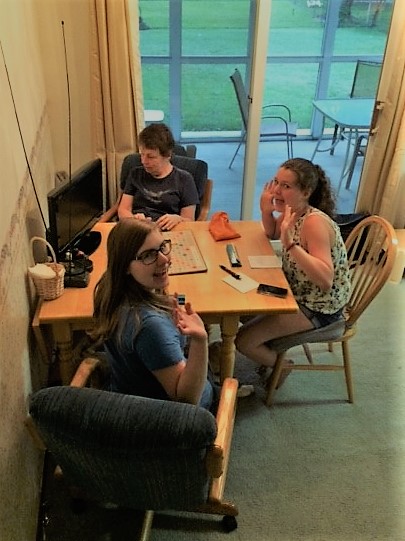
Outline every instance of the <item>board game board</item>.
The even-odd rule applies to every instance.
[[[164,237],[171,240],[172,244],[171,261],[171,266],[169,271],[169,275],[186,274],[190,273],[207,272],[207,267],[203,258],[193,233],[191,230],[183,230],[181,231],[172,231],[164,233]]]

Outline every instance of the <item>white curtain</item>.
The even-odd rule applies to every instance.
[[[141,69],[139,46],[139,19],[138,0],[91,0],[91,56],[92,128],[96,154],[102,158],[106,166],[107,188],[107,207],[117,199],[117,191],[122,162],[126,155],[137,150],[137,136],[144,126]]]
[[[356,206],[356,210],[361,211],[366,210],[384,217],[396,228],[401,229],[405,227],[405,71],[405,3],[401,0],[396,0],[394,8],[377,100],[382,102],[383,108],[378,117],[376,133],[370,137]]]

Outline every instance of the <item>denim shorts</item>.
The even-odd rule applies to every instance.
[[[300,310],[311,322],[315,328],[320,328],[328,325],[340,320],[344,319],[343,312],[343,308],[332,314],[325,314],[320,312],[316,312],[303,305],[300,303],[298,303]]]

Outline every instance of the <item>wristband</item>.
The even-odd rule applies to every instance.
[[[291,244],[285,249],[287,253],[288,252],[295,246],[296,246],[296,243],[295,242],[291,242]]]

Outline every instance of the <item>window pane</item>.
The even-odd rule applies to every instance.
[[[140,35],[140,48],[143,55],[150,55],[169,56],[169,0],[139,0],[140,19],[139,23]]]
[[[288,0],[281,0],[277,1],[273,1],[271,15],[269,54],[273,56],[298,56],[319,55],[321,51],[323,36],[325,14],[328,2],[323,0],[320,2],[308,0],[299,2]]]
[[[239,131],[241,127],[241,117],[230,77],[236,66],[244,73],[244,66],[238,66],[233,63],[228,65],[214,64],[184,65],[182,73],[182,120],[183,130],[189,132],[196,132],[205,131],[214,132]]]
[[[393,1],[370,1],[343,1],[339,14],[339,25],[337,30],[334,51],[335,55],[382,55],[384,52],[393,6]]]
[[[249,19],[249,0],[204,0],[183,0],[182,5],[182,54],[188,56],[199,55],[203,56],[246,55],[247,51]]]
[[[142,80],[144,96],[144,109],[151,109],[162,110],[164,113],[164,120],[170,126],[169,96],[169,86],[168,65],[163,65],[159,64],[155,65],[151,64],[144,64],[142,67]]]

